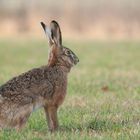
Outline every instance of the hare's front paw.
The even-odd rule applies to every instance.
[[[57,131],[58,129],[58,127],[53,128],[55,127],[51,128],[49,128],[49,131],[52,133]]]

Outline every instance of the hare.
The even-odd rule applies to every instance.
[[[33,111],[39,108],[43,107],[45,112],[48,124],[49,130],[53,131],[57,130],[58,126],[57,111],[59,107],[63,102],[66,94],[67,86],[67,78],[72,66],[76,65],[79,61],[78,57],[69,49],[62,45],[62,39],[60,27],[57,22],[53,20],[48,28],[42,21],[41,24],[47,36],[50,48],[49,56],[48,60],[48,64],[39,68],[35,68],[12,79],[7,82],[0,87],[0,128],[14,128],[19,131],[24,126],[30,115]]]

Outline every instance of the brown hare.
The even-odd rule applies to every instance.
[[[62,45],[62,40],[61,31],[59,26],[57,22],[53,20],[50,24],[50,27],[47,27],[42,21],[41,24],[49,40],[49,44],[50,48],[48,63],[47,65],[42,67],[33,69],[16,77],[15,77],[4,84],[0,87],[0,128],[14,128],[19,131],[25,124],[31,113],[36,109],[43,107],[45,111],[46,117],[48,122],[49,130],[52,131],[56,130],[58,127],[57,111],[59,106],[61,105],[64,100],[66,94],[67,86],[67,77],[70,70],[72,66],[76,65],[79,61],[78,57],[69,49]]]

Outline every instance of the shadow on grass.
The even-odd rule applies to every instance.
[[[128,121],[126,121],[124,120],[120,122],[119,120],[119,122],[110,120],[101,120],[97,119],[99,120],[93,120],[88,123],[87,128],[87,129],[91,129],[97,131],[109,131],[107,130],[111,131],[109,130],[114,131],[119,131],[124,127],[128,127]]]
[[[60,126],[60,131],[67,132],[81,131],[86,130],[84,131],[89,131],[93,130],[99,132],[99,131],[101,132],[105,131],[103,132],[108,131],[121,131],[124,127],[127,128],[125,127],[129,128],[129,124],[128,124],[129,122],[125,120],[120,121],[122,122],[117,121],[109,120],[93,119],[95,120],[90,120],[90,121],[84,124],[83,125],[81,121],[81,124],[74,124],[74,123],[70,125],[66,125],[68,126],[64,125]]]

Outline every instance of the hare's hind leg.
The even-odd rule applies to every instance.
[[[50,132],[51,131],[52,132],[56,130],[57,130],[58,126],[57,112],[58,107],[54,106],[46,106],[48,105],[44,106],[45,111],[48,124]]]
[[[26,105],[28,106],[24,106],[20,108],[19,107],[20,112],[18,112],[14,118],[13,123],[14,124],[16,125],[14,126],[17,131],[20,131],[25,125],[33,109],[33,107],[31,106]]]
[[[24,116],[19,118],[18,121],[18,125],[16,125],[15,129],[18,131],[20,131],[25,125],[31,113],[26,113],[28,114],[24,114]]]

